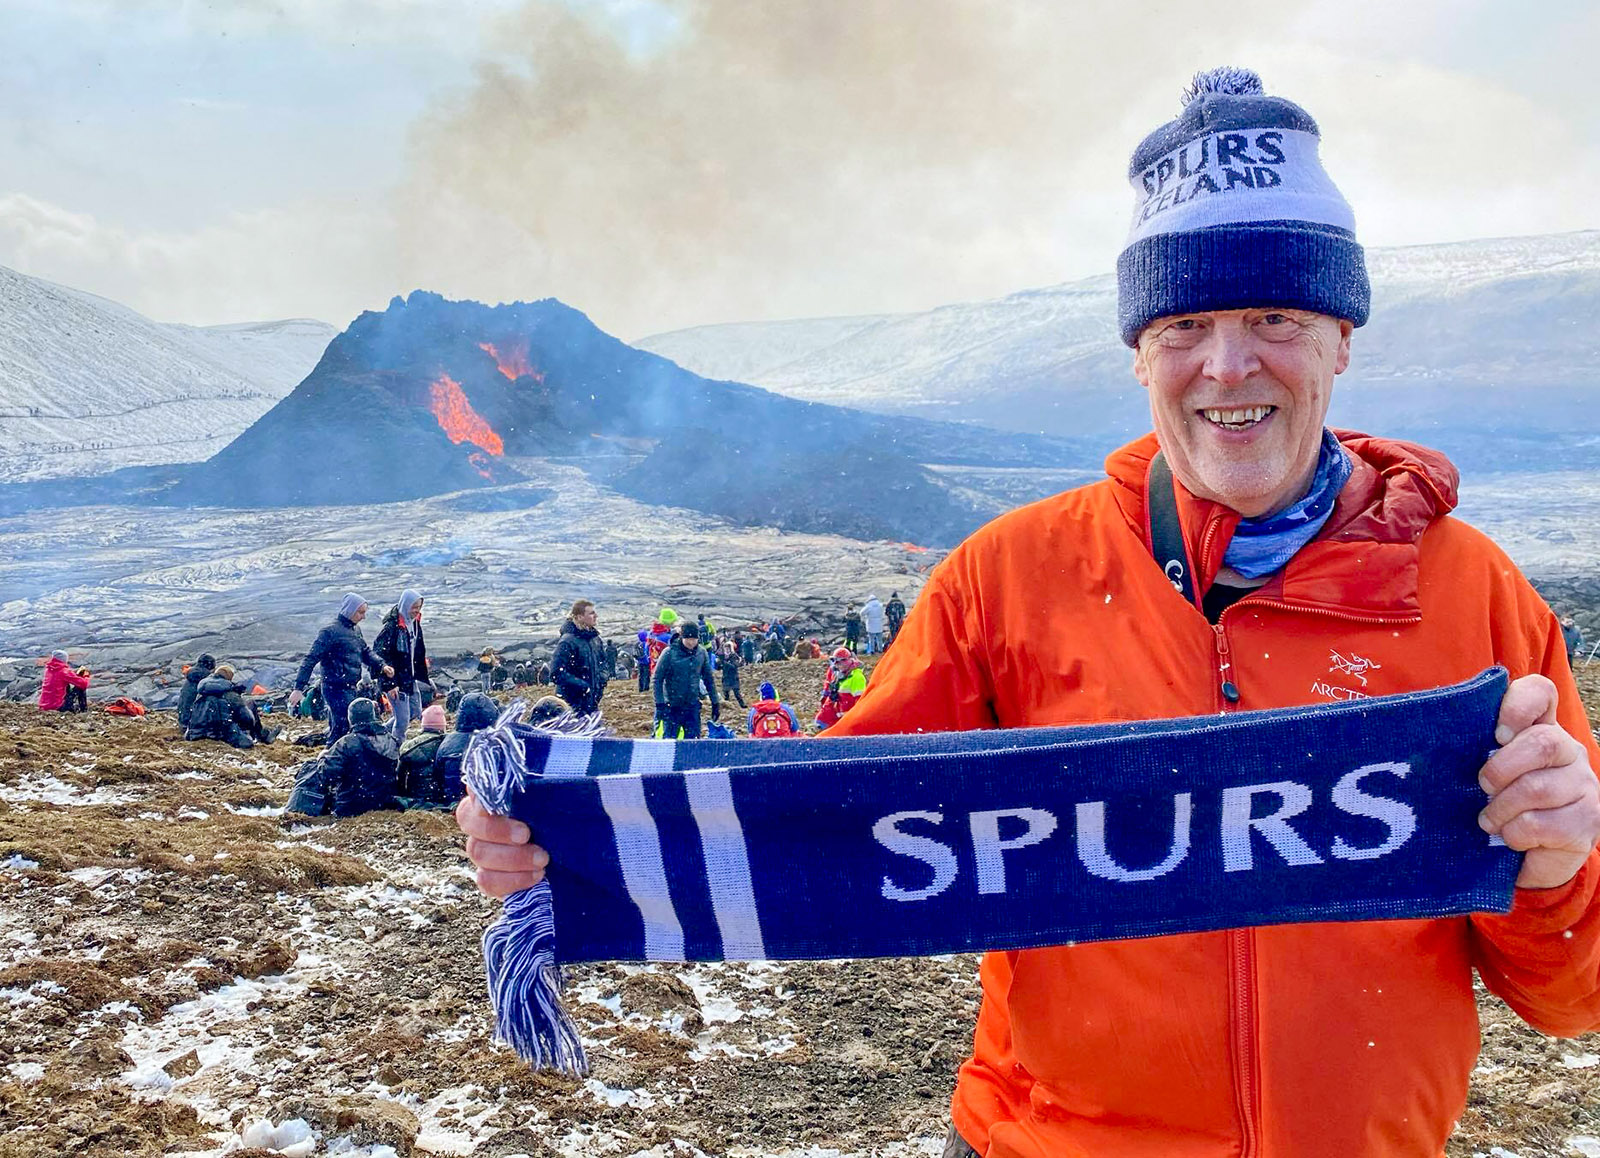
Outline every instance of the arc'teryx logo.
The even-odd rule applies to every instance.
[[[1381,665],[1369,659],[1353,654],[1348,659],[1336,650],[1330,650],[1331,665],[1329,671],[1347,674],[1359,680],[1364,689],[1368,683],[1366,673],[1370,670],[1381,670]]]

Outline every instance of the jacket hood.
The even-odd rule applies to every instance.
[[[393,605],[388,609],[381,623],[385,626],[397,625],[400,621],[400,610],[398,605]]]
[[[202,654],[197,659],[186,674],[187,681],[197,684],[208,676],[215,670],[216,664],[214,657],[209,654]]]
[[[563,622],[560,632],[561,636],[572,635],[585,639],[592,639],[597,637],[599,633],[597,629],[589,628],[580,628],[572,619],[568,619]]]
[[[1260,590],[1289,604],[1356,613],[1413,618],[1419,613],[1416,594],[1417,542],[1429,525],[1455,508],[1460,474],[1444,454],[1420,445],[1337,429],[1333,432],[1352,459],[1353,470],[1320,534]],[[1213,582],[1240,515],[1221,504],[1194,496],[1180,483],[1176,485],[1180,523],[1202,591]],[[1110,454],[1105,463],[1118,505],[1133,531],[1148,545],[1147,494],[1149,466],[1160,445],[1152,432]],[[1331,558],[1353,549],[1365,551],[1368,565],[1359,569],[1369,582],[1351,583],[1349,568]]]
[[[197,692],[201,695],[221,695],[235,690],[235,683],[223,677],[212,674],[198,681]]]
[[[459,732],[472,732],[492,726],[497,720],[499,713],[499,706],[493,699],[481,692],[475,692],[464,697],[458,710],[455,730]]]

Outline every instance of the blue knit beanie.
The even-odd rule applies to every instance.
[[[1147,136],[1132,156],[1129,175],[1136,199],[1128,242],[1118,261],[1118,323],[1123,342],[1134,347],[1140,331],[1155,318],[1191,312],[1266,307],[1304,309],[1364,325],[1369,314],[1370,292],[1363,251],[1355,240],[1353,211],[1320,165],[1318,126],[1302,108],[1283,98],[1266,96],[1259,76],[1245,69],[1219,68],[1198,74],[1183,95],[1183,112]]]

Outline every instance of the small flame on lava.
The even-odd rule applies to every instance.
[[[494,456],[503,456],[504,450],[502,439],[484,419],[473,410],[460,385],[447,375],[442,373],[430,386],[430,410],[441,428],[454,444],[469,442]],[[474,464],[485,477],[491,477],[483,468],[488,464],[481,454],[473,453],[468,460],[479,459]]]
[[[479,343],[479,348],[488,354],[496,361],[499,371],[509,380],[513,381],[523,376],[529,376],[542,383],[545,376],[531,365],[528,359],[528,346],[525,340],[502,355],[495,345],[485,342]]]

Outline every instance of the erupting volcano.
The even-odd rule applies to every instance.
[[[500,373],[510,381],[514,381],[523,376],[528,376],[541,383],[545,380],[543,373],[534,368],[528,359],[528,344],[523,340],[512,347],[503,355],[494,343],[484,342],[478,343],[479,349],[490,355],[495,361]]]
[[[443,373],[430,386],[430,410],[440,427],[454,444],[469,442],[494,456],[502,456],[504,452],[503,441],[488,423],[472,408],[459,383]],[[474,464],[484,478],[493,478],[493,474],[483,468],[481,455],[469,455],[469,461],[478,460]]]

